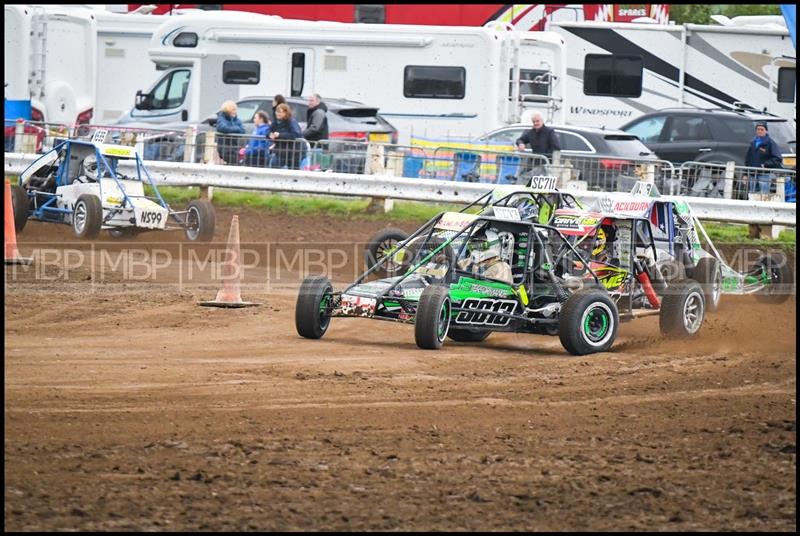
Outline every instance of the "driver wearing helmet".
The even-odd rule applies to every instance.
[[[98,178],[98,163],[95,154],[89,154],[83,159],[75,182],[96,182]]]
[[[613,243],[616,237],[616,233],[613,225],[603,225],[597,229],[594,240],[591,253],[591,260],[596,262],[613,263],[615,255],[613,255],[612,249]]]
[[[510,265],[501,257],[501,242],[497,233],[490,230],[480,231],[470,239],[465,252],[466,256],[458,261],[458,265],[462,270],[469,271],[476,275],[494,279],[510,284],[512,283],[512,271]]]

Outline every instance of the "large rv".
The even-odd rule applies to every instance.
[[[170,123],[201,120],[218,110],[223,101],[253,95],[307,96],[315,92],[325,97],[346,98],[379,107],[380,113],[398,128],[400,144],[408,143],[411,136],[477,136],[496,127],[518,122],[525,112],[538,108],[550,121],[564,122],[566,61],[562,38],[550,32],[509,31],[506,27],[455,27],[399,25],[370,25],[298,20],[240,12],[196,12],[167,20],[154,32],[149,55],[160,71],[156,80],[137,97],[136,105],[121,122]]]
[[[153,30],[169,16],[115,13],[83,6],[57,5],[4,5],[5,44],[5,94],[7,111],[29,110],[22,118],[61,124],[114,122],[128,110],[141,80],[154,77],[155,68],[147,53]]]
[[[751,108],[794,120],[796,105],[796,53],[788,32],[780,17],[774,17],[773,22],[765,24],[716,26],[688,24],[682,25],[588,22],[573,23],[553,22],[548,28],[564,37],[569,58],[567,88],[567,121],[572,124],[615,128],[644,113],[668,107],[726,108]]]

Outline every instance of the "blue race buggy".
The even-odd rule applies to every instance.
[[[12,185],[12,199],[16,232],[22,232],[28,220],[71,225],[76,237],[89,239],[96,238],[102,230],[108,230],[113,238],[131,237],[145,231],[182,229],[190,241],[210,241],[215,231],[215,210],[209,201],[201,199],[191,200],[184,211],[174,211],[163,198],[134,147],[102,143],[105,137],[104,131],[98,131],[92,140],[63,140],[33,162],[20,176],[18,185]],[[124,160],[132,161],[135,167],[135,176],[124,175],[117,165]],[[155,195],[145,196],[145,184],[151,188]]]

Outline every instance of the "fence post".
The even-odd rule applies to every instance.
[[[145,159],[144,152],[144,133],[137,133],[135,140],[135,148],[136,152],[140,155],[140,158]]]
[[[735,161],[727,161],[725,169],[723,176],[724,183],[723,190],[723,194],[726,199],[733,199],[733,190],[735,174]]]
[[[23,145],[24,143],[24,119],[18,118],[16,121],[15,127],[14,148],[14,152],[19,153],[25,153]]]
[[[188,126],[186,131],[184,152],[182,161],[192,163],[195,161],[196,147],[197,127],[193,125]]]
[[[215,132],[207,132],[205,139],[206,142],[204,147],[203,156],[203,163],[215,163],[217,159],[216,158],[216,151],[217,149]]]

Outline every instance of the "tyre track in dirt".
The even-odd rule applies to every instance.
[[[694,341],[670,341],[659,336],[657,317],[624,324],[612,351],[578,358],[565,354],[557,338],[495,333],[481,345],[447,342],[440,352],[418,350],[411,326],[337,318],[322,341],[303,340],[294,332],[294,302],[301,273],[291,270],[272,288],[263,282],[273,267],[266,262],[245,270],[244,298],[264,302],[263,307],[237,310],[201,309],[195,302],[213,297],[219,285],[208,273],[189,285],[179,279],[187,257],[173,258],[154,281],[126,282],[119,269],[90,280],[97,268],[75,268],[66,281],[6,276],[5,329],[5,530],[780,530],[796,530],[796,300],[770,306],[749,297],[726,297]],[[359,241],[384,226],[379,222],[260,215],[246,209],[241,217],[243,240],[313,239]],[[21,235],[22,250],[53,239],[52,226],[32,226]],[[353,256],[333,277],[344,283],[363,261]],[[220,226],[215,240],[225,240],[228,226]],[[231,211],[220,210],[219,222],[228,221]]]

